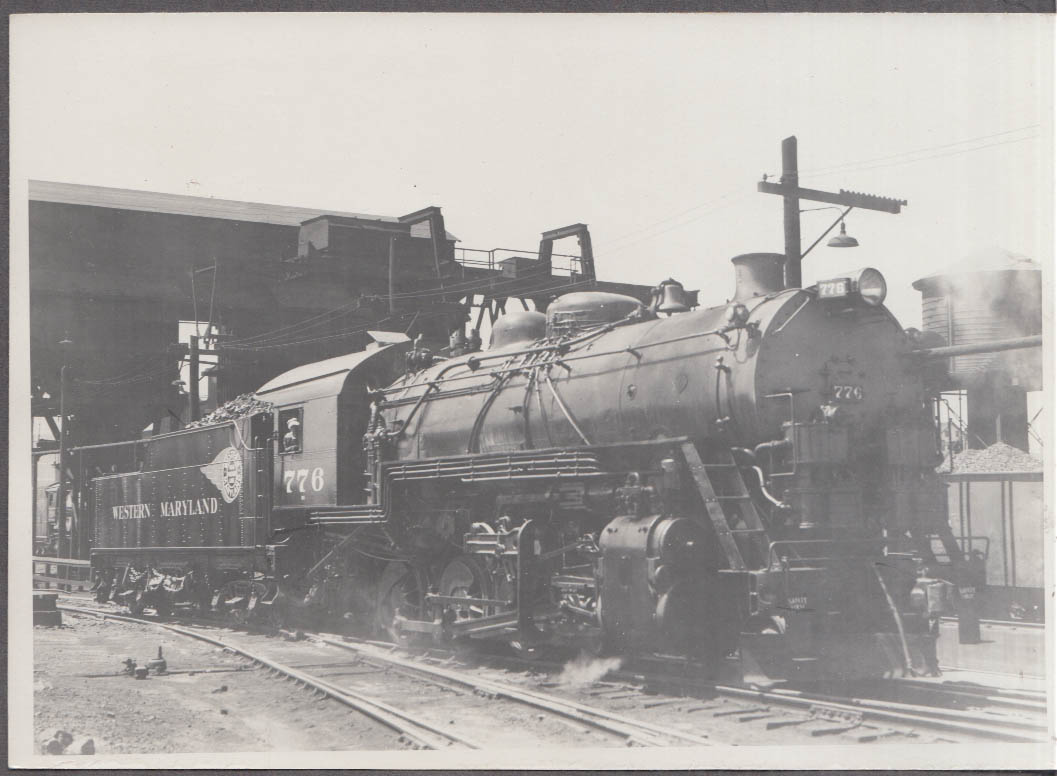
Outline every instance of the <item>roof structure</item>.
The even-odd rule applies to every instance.
[[[291,401],[298,401],[336,395],[340,393],[348,373],[383,353],[389,354],[383,358],[392,358],[392,352],[403,352],[398,343],[363,350],[299,366],[285,372],[269,381],[255,392],[258,398],[278,405]],[[405,343],[410,342],[405,336]]]
[[[954,264],[914,281],[913,288],[921,290],[923,284],[931,280],[949,276],[980,272],[1029,271],[1041,271],[1041,266],[1031,258],[997,246],[985,246],[974,250]]]
[[[327,215],[397,224],[401,222],[397,217],[221,199],[58,182],[30,180],[29,185],[29,200],[34,201],[191,216],[273,224],[285,226],[298,226],[308,220]],[[428,224],[422,223],[411,228],[412,236],[428,237]],[[458,241],[449,231],[446,238]]]

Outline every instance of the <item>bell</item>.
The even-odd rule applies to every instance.
[[[659,302],[656,308],[656,312],[669,314],[686,312],[690,310],[686,293],[682,284],[670,278],[661,283],[657,290]]]

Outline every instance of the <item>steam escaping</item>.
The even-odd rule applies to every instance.
[[[1042,273],[1040,264],[1027,257],[996,247],[976,250],[949,270],[915,281],[914,287],[922,292],[922,320],[924,330],[941,334],[949,345],[973,344],[1040,334],[1042,330]],[[1000,372],[1008,376],[1014,384],[1030,390],[1040,390],[1042,372],[1041,349],[1030,349],[956,356],[951,362],[952,375],[964,386],[985,379],[990,372]]]
[[[623,662],[623,658],[619,657],[600,658],[581,652],[578,656],[565,664],[562,671],[557,680],[559,685],[578,686],[590,684],[601,679],[609,672],[618,670]]]

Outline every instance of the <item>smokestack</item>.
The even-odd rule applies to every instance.
[[[744,301],[751,298],[776,293],[784,289],[784,254],[776,253],[750,253],[737,256],[730,260],[735,267],[736,277],[735,294],[732,301]]]

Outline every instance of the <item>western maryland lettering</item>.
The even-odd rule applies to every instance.
[[[113,519],[118,520],[141,519],[149,519],[152,515],[152,505],[141,503],[112,506]]]
[[[160,503],[160,512],[162,517],[172,517],[217,514],[219,510],[219,500],[213,496],[209,498],[174,500]]]
[[[212,497],[207,498],[171,500],[161,502],[157,505],[140,503],[115,506],[111,507],[114,520],[129,520],[148,519],[155,515],[163,517],[175,517],[218,514],[220,512],[219,499]]]

